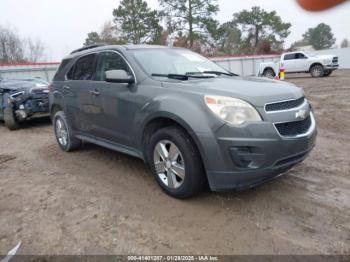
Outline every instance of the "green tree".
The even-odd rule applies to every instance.
[[[100,37],[99,33],[95,32],[91,32],[87,34],[87,38],[85,40],[84,46],[89,46],[94,45],[100,43],[102,43],[101,37]]]
[[[239,52],[241,45],[241,32],[233,22],[226,22],[219,27],[217,31],[218,36],[217,37],[217,42],[218,52],[226,54],[231,55],[239,53]]]
[[[287,38],[290,32],[291,23],[284,23],[281,18],[275,11],[268,12],[263,9],[259,7],[255,6],[250,10],[244,10],[240,12],[233,15],[233,22],[239,26],[242,32],[244,45],[248,50],[250,48],[252,52],[258,52],[261,45],[264,48],[266,45],[267,41],[273,49],[280,49],[283,43],[285,38]]]
[[[209,40],[216,31],[218,23],[213,17],[219,10],[217,3],[217,0],[159,0],[163,9],[163,13],[166,17],[169,33],[177,32],[178,36],[181,38],[185,37],[188,41],[184,42],[192,49],[196,41],[201,40],[199,41],[205,42]]]
[[[132,42],[134,44],[146,43],[153,40],[157,32],[158,34],[160,29],[159,20],[159,12],[150,9],[145,1],[141,0],[122,0],[118,8],[113,11],[114,21],[118,27],[120,27],[122,35],[128,42]]]
[[[326,24],[322,23],[321,23],[314,28],[309,28],[307,32],[303,35],[304,40],[314,47],[314,49],[318,50],[331,48],[335,43],[336,41],[333,34],[330,26]]]

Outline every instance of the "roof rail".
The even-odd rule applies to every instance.
[[[104,46],[107,44],[93,44],[95,45],[91,45],[77,49],[71,52],[70,54],[72,54],[86,50],[98,47]]]

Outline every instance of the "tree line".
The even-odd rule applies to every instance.
[[[216,0],[159,0],[159,10],[152,10],[145,0],[122,0],[117,8],[112,11],[113,20],[105,23],[101,31],[88,33],[84,46],[100,43],[113,44],[151,44],[166,45],[189,48],[205,55],[223,55],[277,53],[282,52],[285,39],[291,34],[291,23],[283,21],[281,17],[274,11],[269,12],[257,6],[253,7],[249,10],[244,10],[232,14],[231,20],[221,24],[215,17],[220,10]],[[21,38],[16,31],[11,28],[7,28],[0,25],[0,63],[31,62],[39,61],[45,57],[45,45],[39,39]],[[316,50],[334,47],[336,40],[329,25],[322,23],[305,31],[301,39],[292,44],[287,50],[294,50],[301,46],[311,45]],[[349,41],[345,38],[341,43],[342,48],[349,47]]]
[[[225,55],[246,54],[277,53],[282,51],[284,42],[291,32],[291,23],[283,21],[281,17],[274,11],[269,12],[257,6],[233,14],[231,20],[221,24],[215,18],[219,10],[218,0],[159,0],[159,10],[152,10],[145,0],[122,0],[117,8],[113,10],[113,21],[105,23],[101,32],[89,32],[84,45],[86,46],[98,43],[117,44],[149,44],[168,45],[188,48],[207,55]],[[333,47],[336,41],[331,29],[328,25],[321,23],[317,27],[308,29],[301,40],[294,43],[288,50],[292,50],[300,46],[311,45],[317,50]],[[341,47],[348,47],[348,42],[345,38]]]
[[[45,53],[45,47],[42,41],[38,39],[34,40],[30,38],[21,38],[14,29],[2,27],[0,24],[0,63],[7,63],[30,62],[36,62],[40,60],[44,57]]]

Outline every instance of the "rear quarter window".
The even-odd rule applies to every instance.
[[[64,73],[66,68],[69,63],[70,63],[71,59],[63,59],[61,63],[53,79],[53,81],[57,81],[64,80]]]
[[[71,80],[92,80],[95,73],[96,63],[96,59],[97,55],[95,54],[89,54],[78,59],[75,64],[67,74],[67,78]]]

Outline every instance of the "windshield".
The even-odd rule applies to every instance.
[[[225,74],[230,73],[224,69],[206,58],[196,53],[192,52],[188,50],[180,49],[140,49],[138,50],[132,50],[134,56],[137,61],[147,73],[147,74],[151,75],[160,74],[164,75],[173,74],[185,75],[192,74],[199,74],[210,71],[221,72]]]

